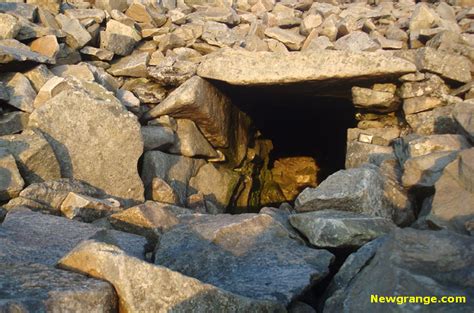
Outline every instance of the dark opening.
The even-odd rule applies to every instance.
[[[234,104],[251,117],[256,128],[261,132],[263,137],[272,140],[274,147],[271,156],[270,164],[273,164],[273,160],[284,157],[305,156],[314,157],[320,169],[318,176],[318,182],[322,181],[329,175],[344,168],[346,149],[346,137],[347,129],[356,126],[355,111],[351,101],[343,98],[329,97],[322,97],[289,93],[273,89],[240,87],[228,87],[226,92],[230,95]]]

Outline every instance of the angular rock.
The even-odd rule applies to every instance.
[[[387,127],[385,128],[369,128],[365,129],[353,128],[349,128],[347,131],[347,142],[356,141],[374,144],[387,146],[391,144],[394,140],[400,136],[400,129],[397,127]]]
[[[21,110],[30,113],[34,110],[33,103],[36,96],[36,93],[26,76],[20,73],[13,73],[4,75],[1,79],[5,84],[6,89],[8,94],[8,104]]]
[[[383,145],[373,144],[362,142],[357,141],[347,142],[346,160],[345,163],[345,168],[355,168],[360,166],[365,163],[371,163],[377,165],[381,164],[385,160],[391,159],[395,158],[393,148],[389,146]]]
[[[335,248],[352,247],[359,247],[370,241],[371,241],[390,232],[396,228],[392,221],[388,219],[356,213],[332,210],[323,210],[321,211],[310,212],[290,215],[289,220],[292,226],[300,232],[316,247],[331,247]]]
[[[75,49],[79,49],[83,47],[90,42],[92,38],[88,31],[87,31],[79,21],[79,20],[74,18],[70,18],[64,15],[60,14],[56,16],[56,21],[60,24],[62,31],[66,33],[66,42],[71,48]]]
[[[60,48],[57,39],[55,35],[48,35],[43,37],[42,37],[35,40],[30,43],[30,49],[35,52],[39,53],[48,57],[54,59],[59,52]]]
[[[91,8],[93,9],[69,9],[65,10],[64,14],[68,17],[73,19],[84,20],[93,19],[94,21],[98,23],[102,23],[106,16],[104,10]]]
[[[38,92],[34,101],[34,107],[37,108],[44,104],[44,103],[65,90],[72,89],[72,87],[63,77],[54,76],[44,84]]]
[[[70,219],[80,220],[84,222],[92,222],[100,218],[108,216],[121,210],[119,202],[113,199],[99,199],[83,195],[70,192],[63,201],[60,208],[62,215]]]
[[[305,38],[298,33],[290,30],[284,29],[277,27],[272,27],[265,30],[265,35],[271,38],[273,38],[281,42],[291,50],[300,50],[304,42]]]
[[[30,117],[29,125],[38,128],[43,132],[53,148],[61,165],[62,177],[77,178],[103,190],[108,194],[121,199],[126,207],[136,201],[143,201],[143,185],[137,172],[137,164],[143,150],[143,142],[141,137],[139,124],[134,115],[128,112],[112,95],[112,102],[99,99],[80,91],[65,91],[50,100],[36,110]]]
[[[17,167],[14,157],[5,149],[1,147],[0,152],[0,201],[8,200],[17,196],[24,187],[24,181],[21,176]]]
[[[462,130],[472,142],[474,142],[474,103],[465,102],[457,104],[453,112],[453,116],[455,120]]]
[[[423,97],[416,97],[405,99],[403,103],[403,110],[405,114],[405,115],[417,113],[430,110],[431,109],[438,107],[442,105],[442,101],[439,98],[426,96],[421,96]]]
[[[232,30],[228,28],[226,24],[210,21],[209,21],[204,24],[203,31],[201,37],[204,41],[210,45],[220,47],[222,48],[228,46],[233,46],[237,39],[236,36]]]
[[[298,240],[293,239],[291,233],[279,222],[267,214],[242,214],[238,215],[190,215],[181,217],[182,223],[162,235],[156,251],[155,263],[169,268],[211,284],[230,292],[258,300],[266,300],[281,304],[285,306],[311,284],[317,284],[328,272],[327,267],[333,259],[332,254],[324,250],[317,250],[306,247]],[[190,258],[194,261],[189,263]]]
[[[26,312],[44,312],[51,311],[64,312],[68,311],[75,312],[116,312],[118,300],[113,287],[109,284],[99,280],[88,278],[82,275],[52,268],[44,265],[32,263],[4,263],[3,261],[0,265],[2,269],[0,273],[0,281],[2,296],[0,303],[0,311],[5,312],[13,312],[19,310]]]
[[[125,56],[131,54],[132,51],[137,43],[141,40],[141,36],[139,34],[135,29],[131,27],[121,23],[114,20],[108,20],[105,32],[101,32],[101,42],[100,47],[104,49],[108,50],[118,55]]]
[[[177,121],[176,140],[172,146],[167,150],[171,153],[176,153],[188,157],[194,157],[215,158],[219,157],[217,151],[213,148],[200,131],[196,125],[192,120],[186,119],[178,119]]]
[[[136,53],[132,55],[122,58],[116,63],[112,64],[112,65],[107,71],[111,74],[115,76],[120,76],[143,77],[147,77],[147,66],[149,58],[149,55],[146,51],[141,53]]]
[[[19,134],[0,137],[0,147],[5,148],[14,156],[21,174],[26,184],[30,184],[45,181],[57,179],[61,177],[60,166],[58,161],[52,148],[43,135],[38,130],[27,130]]]
[[[416,58],[417,66],[420,71],[427,71],[438,74],[444,78],[458,82],[465,83],[471,81],[471,63],[469,59],[463,56],[446,53],[429,47],[418,50]]]
[[[20,205],[14,205],[18,202],[23,202],[28,207],[32,209],[37,209],[46,210],[53,214],[60,214],[60,206],[69,193],[72,192],[93,197],[105,197],[105,194],[101,191],[83,182],[72,179],[59,179],[57,180],[53,180],[40,183],[34,183],[25,188],[20,194],[20,197],[9,202],[7,207],[12,208]]]
[[[166,99],[160,103],[160,105],[145,113],[143,118],[147,120],[164,115],[169,115],[176,118],[189,119],[195,123],[206,138],[214,147],[226,147],[228,143],[230,99],[211,84],[203,79],[197,77],[193,77],[174,91],[170,93]]]
[[[109,13],[113,10],[117,10],[122,12],[126,10],[128,7],[127,0],[95,0],[94,4],[96,8],[102,9],[108,11]]]
[[[416,71],[415,65],[407,61],[394,57],[389,57],[379,54],[367,52],[356,52],[334,51],[327,50],[321,51],[294,52],[286,55],[274,54],[267,52],[252,52],[233,50],[225,50],[208,56],[200,64],[197,74],[201,77],[224,81],[234,85],[264,85],[287,84],[312,81],[321,83],[336,78],[338,83],[348,79],[355,81],[361,79],[400,76]]]
[[[209,163],[202,166],[198,171],[196,175],[189,180],[189,188],[198,192],[202,192],[207,200],[212,202],[221,208],[226,208],[229,204],[232,196],[239,180],[240,175],[237,173],[222,167],[217,169],[213,164]]]
[[[164,150],[168,147],[172,146],[175,142],[176,138],[175,134],[172,129],[166,127],[156,126],[142,126],[141,131],[144,143],[144,151],[154,150],[156,149],[160,150]]]
[[[42,86],[49,80],[54,77],[54,74],[50,71],[46,65],[42,64],[40,64],[32,69],[24,73],[24,74],[28,79],[35,90],[37,93],[41,88]]]
[[[177,87],[184,83],[197,73],[196,72],[197,64],[193,62],[182,60],[177,59],[174,57],[167,57],[160,62],[156,67],[149,67],[148,72],[149,76],[153,78],[155,81],[164,86],[173,86]]]
[[[34,52],[27,46],[14,39],[6,39],[4,40],[0,40],[0,64],[9,63],[13,61],[20,61],[18,62],[27,61],[31,61],[39,63],[54,63],[54,61],[49,58],[38,53]]]
[[[169,204],[157,202],[148,201],[143,204],[130,208],[122,212],[116,213],[110,216],[109,221],[115,229],[135,234],[146,237],[156,243],[162,233],[168,231],[179,223],[179,219],[178,216],[184,214],[192,214],[190,210]]]
[[[416,157],[426,155],[435,152],[449,152],[456,151],[468,148],[470,145],[464,137],[460,135],[446,134],[440,135],[433,135],[418,137],[411,138],[406,136],[403,141],[404,148],[403,156],[399,156],[403,163],[405,159],[412,157]]]
[[[469,300],[473,295],[471,270],[474,265],[473,242],[470,237],[443,231],[423,231],[407,228],[394,231],[380,244],[378,248],[373,246],[356,253],[356,257],[349,257],[330,285],[330,295],[324,305],[324,312],[363,312],[369,310],[388,312],[400,312],[400,305],[395,303],[371,302],[371,295],[377,295],[378,300],[382,296],[389,295],[402,296],[409,295],[407,301],[403,306],[403,312],[472,312],[472,304],[468,303],[448,304],[439,304],[431,303],[427,309],[425,304],[428,299],[423,297],[441,297],[446,295],[457,296],[466,296]],[[416,304],[412,295],[421,296]]]
[[[17,19],[13,16],[8,14],[0,13],[0,40],[7,39],[13,39],[16,37],[20,30],[20,24],[19,24]]]
[[[335,50],[341,50],[354,52],[361,51],[375,51],[380,49],[380,45],[371,39],[365,32],[359,31],[355,31],[338,39],[334,44]]]
[[[114,55],[114,53],[105,49],[102,49],[89,46],[85,46],[87,47],[83,47],[80,51],[81,53],[88,56],[93,59],[103,61],[111,61]]]
[[[352,87],[352,99],[355,107],[369,110],[373,111],[384,112],[390,112],[394,111],[398,109],[399,102],[396,96],[392,92],[373,90],[373,89],[357,87]]]
[[[23,3],[23,1],[16,1],[12,0],[14,1],[3,1],[0,5],[0,12],[7,13],[13,15],[17,17],[22,17],[30,21],[31,21],[35,18],[37,11],[37,7],[32,5]],[[14,3],[17,2],[19,3]]]
[[[406,188],[413,188],[430,187],[434,186],[436,182],[441,175],[445,167],[457,157],[457,152],[435,152],[430,154],[409,158],[404,164],[404,173],[402,177],[402,185]]]
[[[162,179],[158,177],[154,177],[152,181],[151,190],[151,196],[152,200],[165,203],[172,204],[178,204],[179,200],[178,196],[173,189],[168,183]]]
[[[460,170],[461,164],[466,162],[466,160],[462,161],[458,158],[445,167],[441,176],[435,184],[435,194],[432,202],[430,211],[426,217],[427,221],[438,228],[444,228],[466,234],[465,223],[474,218],[474,194],[470,186],[465,184],[465,165],[462,166],[463,170],[462,176]],[[464,177],[462,181],[461,177]]]
[[[59,267],[72,270],[110,282],[117,292],[119,299],[119,312],[142,312],[151,311],[156,312],[183,311],[210,312],[214,311],[245,312],[251,311],[274,312],[282,312],[286,310],[277,304],[266,301],[256,301],[227,292],[208,284],[203,283],[196,279],[191,278],[161,266],[156,266],[128,256],[120,249],[112,244],[100,243],[92,241],[87,241],[77,247],[60,261]]]
[[[8,135],[18,133],[25,129],[28,124],[29,114],[19,111],[14,112],[3,113],[0,117],[0,136]]]
[[[406,120],[415,133],[421,135],[444,134],[453,134],[457,133],[458,126],[452,115],[453,106],[447,106],[445,107],[439,107],[434,109],[430,111],[407,115],[405,116]]]
[[[74,247],[82,241],[92,238],[97,238],[97,240],[109,240],[117,244],[130,255],[142,259],[144,258],[144,249],[146,242],[145,238],[135,235],[113,230],[108,230],[89,224],[74,221],[61,217],[43,214],[20,208],[9,212],[0,227],[1,234],[0,239],[0,263],[9,262],[29,262],[53,266],[65,255],[71,251]]]
[[[168,154],[158,151],[149,151],[144,154],[142,173],[142,179],[146,189],[147,199],[151,199],[151,184],[154,177],[159,177],[172,187],[179,197],[179,204],[185,204],[188,192],[188,186],[190,178],[194,176],[205,161],[181,156]]]
[[[403,83],[399,90],[399,94],[401,98],[405,99],[409,98],[427,96],[437,96],[449,93],[449,87],[445,83],[439,76],[432,74],[426,74],[427,79],[419,81],[410,81]]]
[[[326,209],[333,209],[366,214],[391,219],[393,214],[393,209],[386,202],[384,198],[383,181],[381,176],[377,171],[372,168],[364,168],[362,167],[345,170],[341,170],[331,175],[316,188],[306,188],[298,197],[295,203],[295,208],[298,212],[315,211]]]
[[[51,68],[52,73],[57,76],[64,78],[74,78],[82,80],[88,82],[94,82],[95,78],[94,74],[90,67],[83,63],[79,63],[81,64],[61,65]]]
[[[474,149],[470,148],[462,151],[459,154],[459,176],[460,180],[464,187],[472,193],[474,193]]]

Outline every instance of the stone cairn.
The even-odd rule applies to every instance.
[[[470,0],[429,1],[247,0],[67,0],[0,1],[0,312],[432,312],[474,312],[474,120],[474,2]],[[347,130],[346,169],[335,172],[317,186],[318,165],[310,157],[282,158],[271,164],[272,143],[260,133],[249,116],[237,107],[222,86],[237,88],[277,88],[281,91],[302,90],[317,96],[345,97],[353,102],[357,127]],[[404,304],[371,303],[371,295],[402,296],[466,296],[466,303]]]

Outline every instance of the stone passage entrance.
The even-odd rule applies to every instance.
[[[327,176],[339,170],[344,168],[346,148],[346,137],[347,129],[356,126],[355,115],[355,109],[351,101],[343,98],[329,97],[319,97],[315,95],[303,95],[283,90],[279,91],[265,88],[235,87],[228,90],[233,103],[250,116],[256,129],[261,132],[263,138],[270,139],[273,144],[273,149],[270,155],[270,165],[273,166],[274,162],[282,158],[299,157],[309,157],[314,158],[318,167],[317,183],[324,180]],[[303,163],[307,159],[300,159]]]

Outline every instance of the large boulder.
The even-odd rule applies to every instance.
[[[58,260],[68,253],[78,244],[82,241],[92,238],[99,240],[110,241],[114,242],[129,254],[137,258],[144,258],[146,241],[144,237],[113,230],[109,230],[93,225],[70,220],[63,217],[54,216],[31,211],[23,208],[18,208],[9,212],[4,221],[0,226],[0,263],[5,262],[13,263],[18,262],[29,262],[47,265],[48,266],[54,266]]]
[[[230,99],[222,93],[215,87],[205,80],[199,77],[193,77],[169,94],[169,96],[157,106],[145,114],[143,118],[147,120],[164,115],[169,115],[176,118],[189,119],[195,123],[210,143],[216,147],[225,147],[229,144],[228,140],[230,112]]]
[[[14,158],[6,149],[0,149],[0,201],[8,200],[8,199],[16,197],[24,187],[24,181],[20,174]]]
[[[105,312],[109,313],[116,312],[117,308],[118,300],[113,287],[109,284],[99,280],[88,278],[82,275],[52,268],[46,266],[41,264],[29,263],[10,263],[0,262],[1,271],[0,272],[0,289],[2,296],[0,300],[0,312]]]
[[[306,82],[328,82],[335,81],[339,83],[343,80],[351,80],[399,76],[416,71],[415,65],[405,60],[376,53],[364,52],[352,52],[323,50],[319,51],[297,52],[286,54],[263,52],[254,52],[228,49],[206,56],[198,68],[197,74],[201,77],[224,81],[234,85],[281,85]]]
[[[460,151],[458,158],[445,167],[441,176],[435,184],[435,194],[428,214],[426,218],[428,222],[440,228],[445,228],[462,233],[467,233],[466,225],[470,220],[474,219],[474,196],[472,171],[474,160],[474,148]]]
[[[358,247],[397,228],[392,221],[388,219],[350,212],[331,210],[324,210],[290,215],[289,219],[292,226],[302,233],[315,247],[331,247],[335,248],[354,247]]]
[[[117,292],[119,299],[119,312],[258,312],[285,312],[285,308],[269,301],[256,301],[227,292],[218,288],[164,267],[151,264],[129,256],[118,247],[112,244],[103,243],[90,240],[81,244],[58,262],[60,267],[92,276],[110,282]]]
[[[121,199],[126,206],[144,200],[144,189],[137,170],[138,160],[143,151],[143,142],[140,130],[140,125],[134,115],[126,110],[117,99],[112,96],[107,100],[98,98],[83,91],[68,90],[59,94],[34,111],[30,117],[29,125],[40,129],[52,147],[61,165],[62,177],[67,177],[79,179],[101,189],[110,195]]]
[[[369,167],[361,167],[338,171],[330,176],[325,180],[316,188],[306,188],[298,197],[295,203],[296,210],[300,212],[321,210],[326,209],[333,209],[367,214],[391,219],[393,214],[393,208],[387,203],[384,195],[383,182],[383,177],[378,173],[376,169]]]
[[[181,216],[181,223],[162,235],[155,256],[155,263],[164,266],[236,294],[258,300],[269,300],[286,306],[307,288],[317,283],[328,274],[328,267],[333,258],[332,254],[324,250],[318,250],[309,248],[296,238],[278,220],[267,214],[215,215],[197,215]]]
[[[354,255],[349,257],[334,278],[328,290],[329,296],[324,305],[324,312],[457,312],[473,312],[473,304],[469,301],[474,295],[474,283],[472,273],[474,265],[474,241],[469,237],[446,231],[423,231],[406,228],[394,231],[383,240],[375,244],[370,243],[366,250],[365,246]],[[441,301],[443,296],[465,296],[468,300],[464,303],[452,303],[438,304],[431,302],[432,296]],[[395,297],[392,301],[382,302],[381,297]]]

